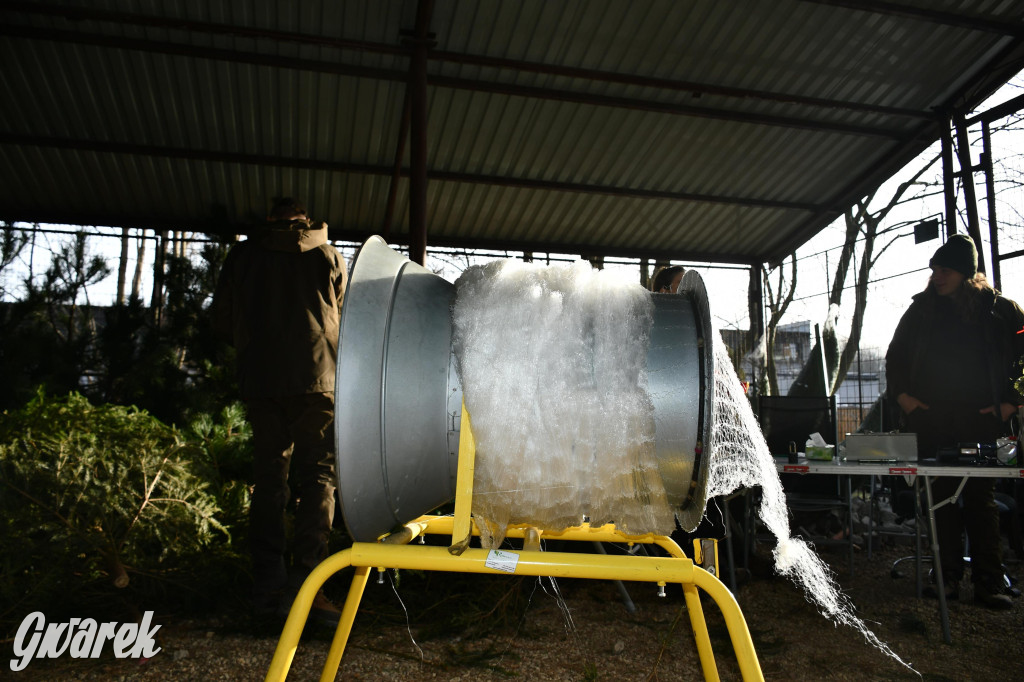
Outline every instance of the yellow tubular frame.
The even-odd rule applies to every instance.
[[[377,543],[355,542],[351,548],[332,555],[312,571],[300,589],[291,608],[265,679],[269,682],[282,682],[286,679],[315,595],[329,578],[350,565],[356,569],[321,677],[321,682],[335,680],[371,568],[376,567],[470,573],[509,574],[507,564],[500,570],[489,565],[490,550],[469,548],[470,537],[480,532],[470,517],[475,452],[468,414],[463,407],[454,517],[422,516]],[[763,681],[763,677],[747,625],[733,595],[717,578],[690,561],[671,538],[655,535],[629,536],[609,525],[595,528],[586,524],[556,532],[544,531],[544,537],[576,541],[657,544],[671,556],[667,557],[526,551],[505,553],[517,557],[512,573],[518,575],[654,582],[658,584],[677,583],[682,585],[704,677],[717,682],[719,678],[697,588],[703,589],[722,611],[743,680]],[[451,547],[406,544],[421,534],[452,535]],[[508,527],[508,538],[538,537],[541,531],[527,526]]]

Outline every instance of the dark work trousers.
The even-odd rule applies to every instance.
[[[290,582],[294,589],[326,557],[335,504],[334,496],[336,484],[333,427],[334,402],[332,394],[316,393],[285,397],[247,400],[249,420],[252,426],[254,445],[254,487],[250,507],[250,547],[254,573],[254,590],[259,594],[283,588]],[[290,572],[285,562],[286,540],[285,511],[293,491],[297,497],[292,544],[292,567]]]
[[[962,534],[966,530],[968,539],[972,581],[1001,579],[1003,571],[998,509],[994,497],[994,479],[980,478],[969,478],[962,492],[962,507],[957,504],[948,504],[935,511],[941,562],[944,574],[955,580],[962,576],[964,567]],[[917,433],[919,457],[934,458],[939,448],[955,447],[960,443],[991,443],[1006,432],[1007,425],[990,414],[980,414],[977,406],[937,403],[932,403],[929,410],[917,410],[906,417],[906,430]],[[951,497],[960,483],[960,477],[937,477],[932,481],[933,498],[935,502]]]
[[[957,504],[949,504],[935,511],[941,563],[948,582],[962,576],[964,567],[962,534],[966,530],[971,561],[971,576],[973,581],[984,579],[999,580],[1003,573],[998,509],[993,495],[996,478],[968,478],[962,493],[963,509]],[[953,495],[961,479],[957,477],[938,477],[932,481],[933,499],[937,502]]]

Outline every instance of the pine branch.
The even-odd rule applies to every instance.
[[[175,446],[172,450],[165,455],[161,461],[157,473],[154,477],[152,484],[147,485],[145,482],[146,473],[143,471],[145,494],[142,503],[133,517],[123,535],[117,549],[119,552],[123,548],[132,530],[141,517],[143,512],[148,504],[151,496],[163,473],[163,468],[173,453],[180,449],[180,446]]]

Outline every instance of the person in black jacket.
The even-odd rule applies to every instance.
[[[916,295],[898,325],[886,355],[887,391],[901,409],[904,431],[916,433],[920,458],[934,458],[940,448],[955,447],[960,443],[990,443],[1009,433],[1009,421],[1024,400],[1015,384],[1021,377],[1020,359],[1024,353],[1024,310],[995,291],[977,269],[977,252],[974,242],[965,235],[952,235],[929,262],[932,272],[927,289]],[[993,608],[1011,608],[1012,602],[1004,586],[998,511],[993,496],[994,478],[969,478],[963,490],[963,509],[949,504],[936,510],[941,565],[948,598],[956,598],[964,567],[961,535],[965,527],[968,534],[975,601]],[[937,500],[954,495],[960,478],[939,477],[932,486]]]

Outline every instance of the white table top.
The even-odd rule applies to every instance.
[[[957,466],[930,464],[920,464],[916,462],[887,462],[867,463],[844,461],[836,459],[829,461],[800,459],[796,464],[789,463],[787,457],[775,457],[776,469],[781,473],[839,475],[896,475],[913,476],[918,475],[960,477],[1024,478],[1024,469],[1017,466]]]

